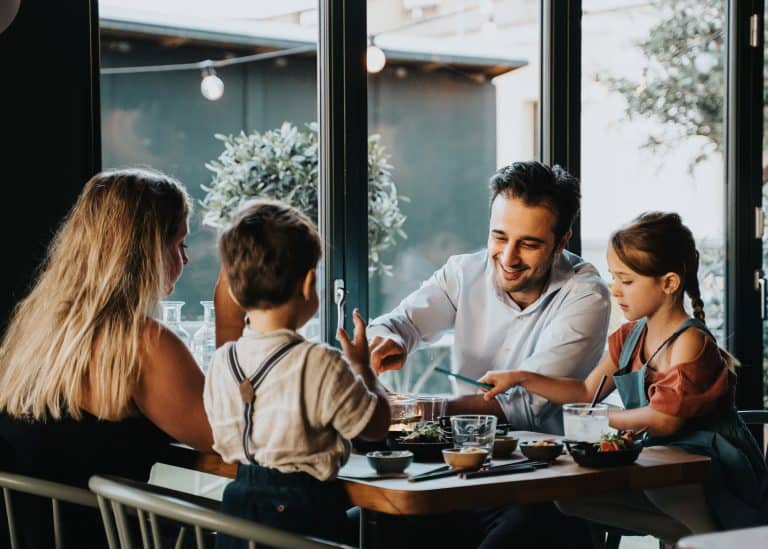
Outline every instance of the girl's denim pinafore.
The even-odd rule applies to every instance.
[[[681,431],[669,437],[646,437],[643,445],[674,445],[696,454],[705,455],[711,458],[710,474],[704,485],[707,502],[721,528],[725,529],[742,528],[768,523],[768,468],[757,443],[733,406],[728,412],[709,416],[689,419]],[[613,377],[625,408],[630,409],[647,406],[649,402],[645,385],[646,363],[639,370],[631,371],[631,358],[646,324],[644,319],[636,323],[621,349],[618,372]],[[668,343],[689,327],[696,327],[715,339],[699,319],[687,319],[662,345]]]

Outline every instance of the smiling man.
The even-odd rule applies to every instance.
[[[609,291],[595,268],[564,249],[572,233],[571,226],[578,212],[580,196],[576,179],[558,166],[551,168],[538,162],[517,162],[498,170],[490,180],[491,200],[488,245],[486,250],[472,254],[454,256],[416,291],[404,299],[393,312],[373,320],[368,329],[372,365],[378,373],[402,367],[408,354],[420,345],[432,342],[448,331],[455,331],[452,361],[454,371],[476,379],[491,369],[525,369],[552,376],[585,377],[598,361],[604,351],[609,315]],[[560,407],[519,387],[487,403],[470,385],[462,385],[463,394],[449,402],[448,413],[491,413],[517,429],[562,434],[562,417]]]

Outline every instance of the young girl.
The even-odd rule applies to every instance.
[[[628,321],[609,337],[607,354],[585,380],[549,377],[524,370],[489,372],[479,380],[495,386],[485,393],[486,400],[517,385],[557,403],[590,402],[603,376],[608,376],[600,398],[617,388],[626,409],[609,411],[610,426],[618,429],[647,430],[646,445],[671,444],[712,458],[711,474],[704,486],[707,506],[696,512],[691,511],[703,498],[698,487],[674,488],[660,491],[595,498],[569,506],[568,512],[610,525],[613,514],[621,521],[615,526],[628,527],[627,516],[616,511],[623,504],[637,515],[643,531],[652,530],[646,512],[663,514],[665,521],[674,516],[678,525],[661,525],[657,535],[668,541],[681,535],[718,528],[732,528],[763,524],[768,520],[768,472],[758,445],[736,413],[734,406],[735,376],[732,357],[720,349],[704,323],[704,313],[697,276],[699,257],[692,234],[675,213],[645,213],[612,235],[606,257],[614,281],[612,292]],[[693,311],[693,319],[686,312],[683,305],[683,293],[690,295]],[[714,523],[706,516],[712,511]]]

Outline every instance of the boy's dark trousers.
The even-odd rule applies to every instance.
[[[346,543],[354,540],[354,527],[345,512],[350,505],[342,484],[337,480],[321,482],[305,472],[283,473],[277,470],[256,465],[239,464],[237,478],[225,488],[222,503],[222,512],[293,533]],[[247,543],[227,536],[217,535],[216,549],[247,548]]]

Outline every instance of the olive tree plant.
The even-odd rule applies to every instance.
[[[206,194],[201,204],[205,211],[203,221],[205,225],[220,228],[226,225],[242,202],[255,197],[279,199],[300,209],[317,224],[318,217],[318,128],[316,123],[310,123],[301,128],[285,121],[281,127],[263,132],[240,133],[236,135],[215,135],[224,145],[224,150],[216,160],[208,162],[206,166],[213,174],[210,184],[202,186]],[[380,274],[390,274],[391,266],[382,262],[381,253],[396,245],[398,237],[407,238],[403,226],[406,218],[400,209],[400,201],[407,201],[406,197],[398,195],[389,155],[380,141],[380,135],[371,135],[368,140],[368,214],[369,272]]]

